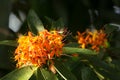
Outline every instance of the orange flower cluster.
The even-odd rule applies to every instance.
[[[93,32],[89,30],[85,30],[87,31],[82,33],[78,32],[78,37],[77,35],[78,42],[81,46],[79,47],[83,48],[87,48],[85,47],[89,48],[89,46],[91,50],[92,49],[98,52],[99,51],[101,46],[105,48],[108,46],[106,44],[107,40],[106,35],[103,30],[99,30],[98,32],[98,30],[94,30]]]
[[[46,61],[50,59],[54,59],[52,58],[56,56],[59,57],[61,55],[62,51],[63,44],[62,42],[63,36],[58,33],[57,31],[53,31],[49,32],[46,30],[40,32],[39,33],[37,36],[35,36],[30,32],[29,31],[27,36],[21,36],[18,40],[19,45],[18,46],[16,50],[15,51],[15,61],[19,62],[17,63],[17,67],[20,67],[28,65],[43,66],[41,65],[46,64]]]

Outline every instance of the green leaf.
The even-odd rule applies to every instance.
[[[97,69],[98,72],[103,76],[104,76],[105,80],[107,79],[110,80],[120,80],[120,76],[119,78],[120,75],[120,72],[116,71],[116,72],[104,70],[100,70],[99,68],[99,70]],[[102,69],[102,68],[101,67],[101,69]]]
[[[84,63],[79,60],[77,61],[72,64],[71,64],[70,68],[71,68],[73,73],[77,78],[78,80],[82,80],[81,71],[81,67],[84,67]]]
[[[65,24],[64,23],[62,18],[60,18],[55,22],[54,26],[56,27],[63,28]]]
[[[35,71],[36,80],[58,80],[58,79],[55,74],[54,74],[46,69],[42,68],[38,68],[36,72]]]
[[[97,57],[93,57],[89,58],[90,63],[92,64],[99,74],[100,74],[106,78],[109,78],[111,80],[120,80],[120,76],[119,78],[120,74],[120,71],[117,71],[119,70],[115,68],[114,64],[106,63],[106,62],[101,60],[96,56]]]
[[[94,57],[89,57],[88,61],[89,59],[89,61],[93,66],[102,68],[106,70],[107,71],[108,70],[109,71],[113,71],[114,73],[115,69],[114,68],[109,65],[109,64],[104,61],[102,61],[99,57],[95,56],[96,57],[92,56]]]
[[[38,67],[30,66],[25,66],[27,67],[23,67],[19,69],[17,69],[9,73],[0,79],[1,80],[27,80],[32,76],[34,72],[37,68]]]
[[[53,61],[56,63],[54,65],[56,70],[59,74],[64,80],[77,80],[75,76],[73,75],[71,71],[66,68],[62,63],[58,61]]]
[[[105,32],[108,34],[112,33],[114,31],[118,30],[118,26],[115,26],[118,24],[114,25],[116,24],[112,25],[114,24],[108,24],[104,26],[105,28]]]
[[[30,79],[31,80],[58,80],[57,76],[48,70],[44,68],[38,68],[34,73]]]
[[[83,67],[81,70],[81,74],[82,80],[98,80],[98,79],[93,71],[88,67]]]
[[[63,53],[66,54],[72,54],[76,53],[84,55],[96,55],[97,53],[91,50],[87,49],[78,48],[70,47],[63,47]]]
[[[14,63],[11,61],[11,56],[13,56],[13,53],[12,55],[10,51],[14,52],[15,49],[17,45],[17,42],[12,40],[1,40],[0,43],[0,69],[4,69],[7,70],[5,69],[10,70],[14,68],[13,66],[14,65],[10,63]]]
[[[45,17],[47,21],[50,25],[50,28],[53,29],[60,28],[60,29],[64,28],[64,24],[65,25],[62,19],[63,18],[60,18],[56,21],[55,21],[48,17]]]
[[[41,21],[37,15],[33,10],[30,10],[28,15],[27,22],[28,20],[28,25],[31,31],[35,34],[36,34],[40,31],[43,31],[44,29],[44,27]]]
[[[12,46],[16,47],[17,46],[17,42],[12,40],[3,40],[5,41],[0,41],[0,45],[3,45]]]

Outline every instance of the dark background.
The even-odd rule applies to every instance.
[[[103,27],[106,24],[112,23],[120,25],[120,0],[0,0],[0,40],[13,39],[15,39],[15,34],[20,32],[22,28],[24,30],[26,27],[22,25],[26,25],[26,20],[22,21],[21,25],[18,27],[22,27],[17,31],[15,33],[11,30],[9,28],[9,19],[10,13],[14,13],[15,17],[16,15],[19,20],[20,18],[19,11],[22,11],[26,17],[27,15],[29,10],[31,9],[35,10],[35,11],[39,17],[42,21],[46,28],[47,28],[47,24],[48,25],[45,20],[46,19],[45,16],[46,16],[54,20],[60,19],[61,17],[65,25],[64,26],[68,28],[73,34],[76,34],[76,31],[83,31],[87,28],[95,28],[99,29]],[[14,48],[6,46],[0,45],[0,76],[2,76],[12,70],[15,66],[14,64],[10,64],[14,62],[11,56],[13,52],[12,49],[14,49]],[[10,33],[14,33],[14,34],[12,34]],[[117,8],[117,13],[116,11]],[[16,27],[17,29],[17,26]]]

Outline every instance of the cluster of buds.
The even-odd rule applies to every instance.
[[[89,48],[98,52],[100,49],[100,47],[102,47],[106,48],[108,46],[106,44],[107,40],[105,32],[102,30],[93,30],[95,31],[86,30],[86,31],[82,33],[78,32],[76,33],[78,33],[77,40],[78,38],[78,43],[79,43],[81,48]]]
[[[19,44],[15,51],[15,61],[17,61],[17,67],[22,67],[28,65],[32,65],[39,66],[39,67],[43,65],[44,64],[46,64],[47,60],[53,59],[55,57],[59,57],[62,53],[62,48],[64,44],[62,42],[63,37],[62,35],[57,32],[59,31],[53,31],[49,32],[46,30],[39,32],[39,34],[37,35],[32,34],[34,33],[28,32],[28,35],[19,37],[18,42]]]

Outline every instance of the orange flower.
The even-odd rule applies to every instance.
[[[39,32],[40,33],[36,36],[34,35],[30,32],[29,31],[27,36],[21,36],[18,40],[19,45],[18,46],[16,50],[15,51],[15,61],[17,61],[17,67],[20,67],[28,65],[43,66],[41,65],[46,64],[46,61],[50,59],[52,59],[56,56],[58,57],[62,54],[62,50],[63,44],[62,42],[63,36],[61,35],[56,31],[48,32],[47,30],[43,30],[45,31]]]
[[[90,35],[85,36],[86,34],[86,32],[80,33],[79,31],[78,33],[78,37],[77,35],[78,41],[78,43],[81,44],[81,48],[86,48],[87,44],[88,46],[88,41],[90,37]]]
[[[100,46],[104,47],[105,48],[108,46],[104,43],[107,42],[106,35],[103,30],[98,30],[100,31],[95,30],[92,32],[89,30],[85,30],[87,31],[82,33],[78,32],[78,37],[77,35],[78,42],[81,46],[79,47],[83,48],[90,47],[90,49],[92,49],[96,51],[99,51],[100,50]]]

